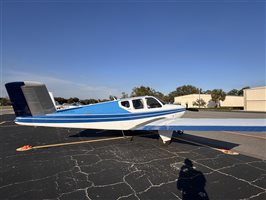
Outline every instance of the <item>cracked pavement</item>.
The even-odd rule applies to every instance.
[[[55,199],[59,200],[72,199],[117,199],[121,200],[128,199],[182,199],[182,194],[177,185],[178,180],[182,179],[192,185],[198,176],[180,177],[180,172],[184,166],[184,160],[189,159],[193,164],[193,170],[201,174],[206,179],[206,183],[197,183],[196,187],[203,187],[210,199],[266,199],[266,161],[242,155],[227,155],[207,147],[201,146],[175,139],[168,147],[159,145],[158,135],[139,136],[145,132],[124,132],[128,135],[134,135],[133,140],[125,139],[48,148],[38,149],[22,152],[16,152],[16,148],[29,144],[35,146],[39,145],[78,141],[121,136],[120,131],[111,131],[98,133],[94,130],[73,130],[50,128],[39,128],[14,126],[13,122],[7,122],[0,126],[1,155],[0,160],[0,199]]]

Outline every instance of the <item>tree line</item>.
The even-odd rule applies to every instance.
[[[243,87],[241,90],[233,89],[226,93],[221,89],[208,90],[204,91],[203,90],[192,85],[184,85],[179,87],[178,87],[173,91],[166,95],[149,87],[142,86],[133,88],[131,95],[132,97],[137,96],[142,96],[147,95],[154,96],[168,103],[173,103],[174,101],[174,97],[182,96],[192,94],[210,94],[213,101],[219,103],[219,101],[224,101],[226,97],[226,95],[235,96],[243,96],[243,93],[244,89],[247,89],[251,87]],[[199,103],[203,100],[198,99]]]
[[[103,102],[120,98],[124,98],[140,96],[154,96],[167,103],[173,103],[174,101],[174,97],[192,94],[211,94],[212,100],[218,103],[219,105],[219,101],[221,101],[225,100],[226,96],[226,95],[239,96],[243,96],[243,90],[251,87],[243,87],[241,90],[233,89],[226,93],[221,89],[208,90],[204,91],[199,88],[192,85],[184,85],[179,87],[178,87],[173,91],[166,95],[150,87],[144,86],[134,87],[132,90],[131,94],[128,94],[124,92],[123,91],[120,97],[114,96],[109,95],[109,99],[80,99],[76,97],[65,98],[61,97],[55,97],[55,101],[62,105],[63,104],[69,104],[78,103],[78,102],[84,105],[97,103],[99,102]],[[12,104],[8,98],[9,97],[4,97],[0,98],[0,105],[3,106],[7,106]],[[198,99],[195,103],[196,106],[198,104],[200,107],[203,103],[201,99]]]

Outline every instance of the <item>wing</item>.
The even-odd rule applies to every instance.
[[[150,123],[140,127],[136,128],[136,130],[148,130],[171,131],[180,130],[187,131],[249,131],[262,132],[266,132],[266,119],[238,119],[240,118],[223,119],[193,118],[179,118],[177,119],[163,119],[156,121]]]

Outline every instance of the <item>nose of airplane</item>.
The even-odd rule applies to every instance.
[[[164,106],[170,109],[180,109],[185,111],[186,108],[184,107],[186,106],[178,105],[169,104]]]

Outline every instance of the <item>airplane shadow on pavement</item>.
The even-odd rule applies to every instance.
[[[207,192],[205,191],[206,179],[203,174],[203,173],[199,171],[194,169],[192,161],[186,158],[184,161],[184,165],[181,168],[178,179],[177,184],[177,189],[181,191],[183,200],[209,200],[209,198]]]
[[[98,130],[90,129],[87,129],[80,131],[73,134],[68,137],[84,137],[88,138],[93,137],[119,137],[123,136],[123,134],[121,130]],[[150,132],[148,131],[135,131],[127,130],[125,131],[124,132],[125,136],[143,136],[143,134],[146,134]],[[149,137],[151,136],[154,137],[154,134],[149,134],[151,135],[146,137]],[[159,136],[157,133],[156,138],[160,137]]]
[[[239,144],[226,141],[219,140],[215,139],[208,138],[203,136],[202,137],[189,134],[190,133],[186,133],[182,135],[174,135],[175,139],[171,141],[173,142],[182,142],[182,141],[186,143],[185,141],[187,141],[187,143],[203,145],[214,148],[227,149],[229,150],[234,148],[238,146],[239,146]],[[179,140],[180,138],[180,141]]]
[[[102,130],[86,129],[87,130],[83,130],[79,132],[69,136],[70,137],[83,137],[87,138],[94,137],[115,137],[115,136],[117,137],[122,136],[122,132],[120,131],[116,131]]]
[[[177,134],[172,135],[176,138],[172,138],[172,143],[186,143],[195,146],[207,145],[208,146],[214,148],[229,149],[229,150],[234,148],[235,147],[240,145],[238,144],[225,141],[217,140],[204,137],[194,136],[186,133],[182,135],[175,135]],[[96,138],[107,137],[119,137],[123,136],[123,134],[121,130],[100,130],[86,129],[74,133],[69,136],[69,137],[84,138],[93,138],[98,137]],[[127,130],[129,131],[124,131],[125,136],[142,137],[154,139],[158,139],[159,137],[158,133],[154,132],[146,131],[135,131]],[[182,140],[185,139],[184,141]]]

